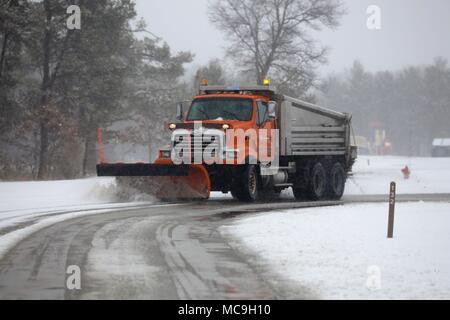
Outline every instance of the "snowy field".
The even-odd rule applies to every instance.
[[[114,183],[113,179],[106,178],[94,178],[92,179],[87,179],[68,181],[28,182],[4,182],[0,183],[0,218],[5,217],[5,212],[19,211],[24,212],[32,212],[36,209],[43,209],[94,204],[105,203],[111,203],[114,199],[113,189]]]
[[[428,203],[419,202],[397,204],[395,231],[395,239],[387,240],[388,204],[357,204],[338,207],[304,209],[259,215],[241,220],[230,226],[222,227],[222,232],[236,240],[235,245],[238,249],[255,255],[255,263],[269,272],[276,286],[281,281],[291,288],[287,290],[290,298],[336,299],[450,299],[450,203]],[[348,182],[346,195],[365,194],[387,194],[391,180],[397,182],[398,193],[410,194],[431,193],[450,193],[450,159],[386,157],[360,157],[354,168],[354,174]],[[404,180],[401,171],[407,164],[412,172],[410,180]]]
[[[304,209],[260,215],[242,220],[233,225],[221,228],[223,233],[239,240],[234,244],[237,248],[255,256],[255,263],[267,270],[269,279],[284,279],[291,288],[289,298],[337,299],[450,299],[450,203],[406,203],[397,205],[394,239],[387,239],[388,204],[359,204],[336,207]]]

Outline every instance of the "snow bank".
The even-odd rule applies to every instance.
[[[94,178],[87,179],[64,181],[32,182],[4,182],[0,183],[0,219],[7,212],[22,210],[29,210],[64,207],[77,205],[105,203],[114,201],[115,197],[115,183],[113,178]]]
[[[387,204],[369,204],[347,205],[339,207],[303,209],[284,212],[267,214],[245,219],[233,225],[221,228],[224,234],[238,239],[238,249],[251,252],[257,256],[257,262],[298,288],[290,298],[304,297],[304,288],[313,292],[313,297],[324,299],[450,299],[450,203],[406,203],[397,205],[395,232],[395,239],[387,240]],[[273,279],[277,277],[267,276]]]

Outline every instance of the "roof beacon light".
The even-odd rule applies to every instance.
[[[263,83],[265,86],[269,86],[270,84],[270,80],[266,78],[267,79],[264,79]]]
[[[204,86],[208,86],[208,80],[207,79],[203,79],[201,82],[201,85]]]

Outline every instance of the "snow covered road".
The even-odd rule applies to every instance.
[[[178,205],[150,206],[138,209],[127,208],[104,214],[85,215],[53,223],[37,230],[17,243],[0,261],[0,299],[176,299],[180,298],[197,299],[267,299],[279,297],[280,293],[275,292],[252,266],[248,264],[246,257],[233,250],[217,230],[221,226],[241,216],[266,209],[268,204],[243,205],[239,202],[218,200],[216,201]],[[71,290],[66,287],[66,271],[71,265],[81,269],[81,290]],[[318,204],[313,203],[282,203],[283,207],[307,207]]]
[[[214,194],[209,202],[185,204],[160,204],[151,202],[116,203],[113,179],[88,179],[73,181],[0,183],[0,298],[8,299],[23,298],[91,299],[104,298],[134,299],[213,298],[221,299],[286,298],[342,299],[349,298],[449,298],[449,270],[450,164],[447,159],[396,158],[361,157],[356,165],[343,202],[305,203],[294,202],[285,192],[283,202],[248,205],[237,203],[228,195]],[[397,181],[400,195],[395,240],[385,240],[387,213],[387,192],[390,181]],[[71,264],[81,267],[83,288],[79,291],[69,291],[65,286],[66,270]],[[409,165],[413,173],[410,180],[403,180],[400,169]]]

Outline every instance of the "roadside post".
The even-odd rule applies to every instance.
[[[99,161],[102,165],[103,161],[103,150],[102,139],[102,135],[101,128],[98,128],[97,133],[98,142],[99,152]]]
[[[390,188],[389,203],[389,208],[388,229],[388,238],[391,239],[393,238],[394,226],[395,209],[396,199],[396,184],[395,182],[391,182]]]

